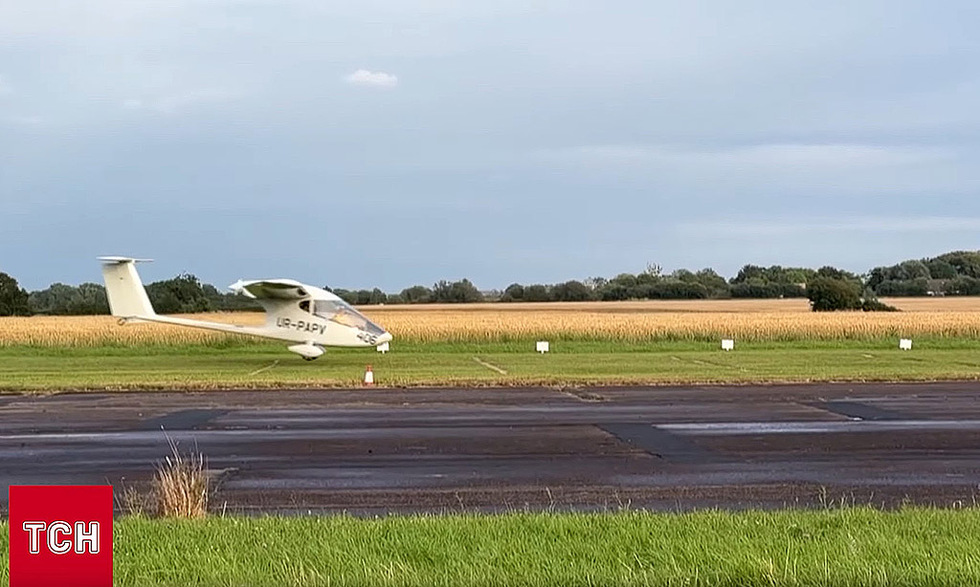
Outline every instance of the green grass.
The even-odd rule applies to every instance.
[[[20,391],[189,388],[332,387],[360,384],[366,364],[373,364],[377,383],[382,386],[641,384],[796,382],[821,381],[912,381],[980,378],[980,341],[957,339],[917,340],[913,352],[898,351],[895,341],[863,341],[763,343],[740,343],[734,352],[721,352],[714,343],[672,342],[630,344],[607,342],[556,342],[547,356],[533,352],[533,342],[507,343],[422,343],[397,345],[386,355],[363,349],[330,349],[318,361],[306,362],[277,344],[258,344],[169,347],[0,347],[0,391]]]
[[[842,585],[867,586],[980,585],[980,510],[905,509],[886,513],[863,507],[814,511],[736,512],[707,511],[682,514],[630,512],[592,514],[518,513],[494,516],[462,515],[358,519],[344,516],[321,518],[214,518],[203,521],[120,520],[115,524],[115,585],[458,585]],[[7,554],[7,529],[0,524],[0,552]],[[9,574],[5,557],[0,560],[0,578]]]

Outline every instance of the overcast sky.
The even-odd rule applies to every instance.
[[[980,4],[970,1],[694,1],[374,0],[355,2],[313,0],[10,0],[0,5],[0,268],[32,290],[58,282],[101,281],[96,255],[134,255],[158,260],[141,269],[147,282],[188,271],[221,287],[240,278],[290,277],[316,284],[397,291],[412,284],[468,277],[483,289],[636,272],[655,262],[667,269],[712,267],[729,277],[744,263],[815,266],[831,264],[863,273],[873,266],[980,245]]]

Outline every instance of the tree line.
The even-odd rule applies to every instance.
[[[95,283],[84,283],[78,286],[56,283],[43,290],[28,292],[20,288],[15,279],[5,273],[0,273],[0,315],[93,315],[110,313],[108,301],[104,285]],[[232,293],[222,293],[212,285],[203,283],[194,275],[182,274],[171,279],[154,282],[144,286],[155,310],[162,314],[189,313],[216,311],[259,310],[260,306],[252,299]]]
[[[881,296],[972,295],[980,295],[980,252],[955,251],[935,257],[918,260],[908,260],[893,266],[872,268],[867,277],[867,285]]]
[[[829,266],[818,268],[746,265],[733,277],[728,280],[710,268],[693,271],[684,268],[666,274],[659,265],[652,264],[637,274],[623,273],[609,279],[598,277],[552,284],[511,284],[501,291],[481,291],[468,279],[453,281],[442,280],[430,286],[414,285],[396,293],[387,293],[378,288],[354,290],[326,287],[348,302],[356,305],[495,302],[604,301],[652,299],[809,298],[814,310],[837,309],[883,310],[888,308],[876,301],[879,296],[980,295],[980,252],[956,251],[932,258],[905,261],[891,267],[876,267],[863,276]],[[0,315],[32,315],[109,314],[104,285],[85,282],[78,286],[56,283],[43,290],[26,292],[11,275],[0,272]],[[224,293],[188,273],[146,285],[147,293],[156,311],[163,314],[261,309],[254,300],[234,293]]]

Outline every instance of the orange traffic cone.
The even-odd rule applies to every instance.
[[[372,367],[371,365],[367,365],[364,377],[364,386],[373,386],[374,382],[374,377]]]

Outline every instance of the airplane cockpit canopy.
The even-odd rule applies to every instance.
[[[371,321],[351,306],[342,300],[321,300],[313,300],[313,315],[347,326],[356,328],[376,336],[384,334],[385,330]]]

